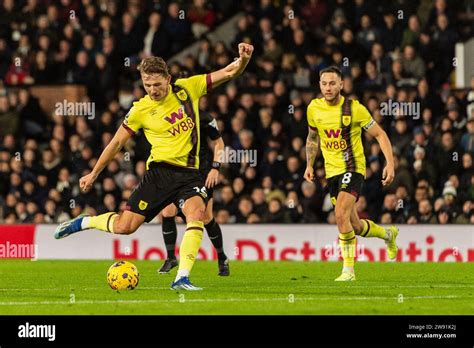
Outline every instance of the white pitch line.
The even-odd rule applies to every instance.
[[[377,288],[383,289],[388,288],[396,290],[400,289],[409,288],[430,288],[434,289],[441,288],[474,288],[474,284],[450,285],[351,285],[347,284],[348,286],[344,288],[343,284],[333,285],[323,285],[299,284],[298,289],[302,288],[323,289],[329,288],[330,289],[349,289],[366,288],[370,289]],[[94,290],[98,290],[103,289],[107,287],[105,284],[103,287],[71,288],[0,288],[0,291],[57,291]],[[169,289],[169,287],[139,287],[139,289],[148,290],[156,290]],[[255,289],[255,287],[247,286],[243,286],[238,289]],[[272,289],[270,286],[265,288]]]
[[[409,288],[474,288],[474,284],[450,285],[368,285],[370,284],[364,285],[349,285],[349,283],[347,288],[364,288],[368,289],[377,288],[388,288],[392,289]],[[339,289],[343,288],[341,283],[338,285],[317,285],[313,286],[310,284],[305,285],[309,288],[330,288]]]
[[[182,303],[177,298],[176,300],[78,300],[73,303],[69,301],[18,301],[0,302],[0,306],[34,305],[63,305],[86,304],[128,304],[151,303]],[[186,299],[183,303],[202,303],[225,302],[276,302],[278,301],[291,303],[288,298],[239,298],[205,299]],[[462,296],[449,295],[445,296],[415,296],[411,297],[407,296],[403,298],[404,301],[411,300],[434,299],[458,299],[473,298],[474,296]],[[340,301],[342,298],[324,297],[301,297],[295,296],[292,300],[292,302],[318,301]],[[342,297],[346,301],[358,301],[389,300],[398,301],[398,297],[392,297]]]

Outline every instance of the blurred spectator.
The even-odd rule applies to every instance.
[[[136,22],[136,18],[133,17],[129,12],[125,12],[122,16],[121,20],[121,24],[117,33],[117,48],[121,58],[123,59],[133,57],[139,53],[143,46],[143,40],[141,39],[143,36],[139,23]]]
[[[321,28],[326,22],[327,10],[327,6],[325,2],[320,0],[310,0],[306,5],[302,7],[301,12],[302,17],[305,21],[306,25],[314,30]]]
[[[474,117],[470,118],[466,125],[467,127],[467,132],[463,134],[462,138],[461,139],[460,144],[464,152],[469,152],[473,157],[474,155]]]
[[[165,59],[169,58],[170,54],[171,40],[171,36],[169,32],[167,32],[162,23],[162,15],[157,12],[152,12],[149,17],[149,28],[144,38],[144,45],[143,54],[146,56],[157,56],[161,57]]]
[[[403,33],[402,40],[400,45],[403,50],[405,51],[406,46],[414,46],[417,44],[419,36],[421,31],[421,27],[419,19],[416,15],[411,15],[408,20],[408,27]]]
[[[383,19],[384,23],[381,29],[381,41],[384,46],[384,48],[387,52],[391,52],[395,50],[399,46],[402,36],[402,29],[399,22],[395,16],[393,12],[388,10],[383,13]]]
[[[370,52],[372,46],[374,42],[380,41],[380,34],[379,29],[371,25],[372,20],[368,14],[364,14],[361,18],[361,22],[360,23],[361,27],[357,34],[357,39],[360,44],[364,47],[366,52]]]
[[[240,198],[238,205],[238,210],[236,216],[236,223],[246,223],[249,217],[253,211],[253,204],[251,198],[247,196],[244,196]]]
[[[437,222],[436,216],[433,213],[432,206],[429,200],[428,199],[424,199],[419,202],[418,209],[418,213],[417,218],[419,223],[433,224]]]
[[[175,2],[171,2],[168,6],[168,15],[164,22],[164,27],[168,33],[172,33],[173,39],[171,42],[171,52],[175,53],[179,51],[184,48],[188,41],[189,36],[190,32],[189,23],[184,20],[184,10],[179,8],[179,4]]]
[[[291,223],[291,218],[289,213],[282,204],[278,198],[271,198],[268,204],[268,211],[263,218],[263,222],[270,223]]]
[[[455,219],[455,223],[460,224],[467,224],[471,223],[471,218],[474,213],[474,207],[472,201],[468,200],[466,201],[465,201],[463,205],[461,214],[458,215]]]
[[[10,107],[9,101],[7,96],[0,96],[0,136],[2,139],[5,135],[10,134],[15,136],[19,127],[19,122],[18,113],[13,109],[15,108]]]
[[[403,211],[402,207],[404,202],[397,200],[396,194],[389,193],[384,197],[382,209],[382,217],[380,222],[383,224],[383,219],[385,219],[391,223],[400,223],[404,221]],[[389,218],[383,215],[387,214],[391,217]]]
[[[421,58],[417,55],[414,47],[410,45],[405,45],[403,52],[402,65],[405,76],[409,77],[413,77],[417,79],[417,83],[425,74],[426,69],[425,64]]]
[[[458,208],[456,203],[457,191],[455,187],[451,184],[447,184],[450,182],[448,182],[445,186],[442,193],[443,195],[444,200],[444,204],[443,209],[450,214],[451,219],[452,218],[456,216],[458,212]]]
[[[303,195],[300,201],[303,209],[303,214],[302,218],[304,223],[310,223],[323,222],[325,219],[322,213],[323,193],[318,190],[316,184],[305,181],[302,183],[301,190]]]
[[[442,207],[439,211],[437,217],[437,223],[440,224],[447,224],[451,222],[452,218],[451,214],[448,208],[444,207]]]
[[[434,46],[437,52],[437,56],[438,58],[435,63],[438,74],[437,73],[438,78],[437,82],[444,80],[452,69],[452,60],[454,56],[454,47],[457,39],[457,35],[455,31],[449,27],[449,20],[447,16],[443,14],[439,14],[436,21],[437,23],[436,28],[433,34],[433,40]]]
[[[193,33],[196,38],[200,38],[204,34],[213,28],[216,21],[216,15],[214,11],[206,7],[206,0],[193,0],[193,3],[188,10],[188,18],[191,23],[191,28]]]

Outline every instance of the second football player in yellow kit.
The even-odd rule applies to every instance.
[[[309,105],[307,111],[309,130],[306,147],[307,159],[307,166],[304,176],[307,181],[314,181],[314,163],[320,147],[325,161],[325,171],[332,203],[335,207],[335,213],[336,221],[339,232],[339,242],[344,264],[341,276],[335,281],[355,281],[354,264],[356,241],[356,235],[364,237],[376,237],[386,240],[388,254],[390,259],[395,259],[398,251],[396,240],[399,231],[394,225],[386,229],[367,219],[359,219],[355,205],[356,201],[361,193],[363,183],[365,176],[366,163],[361,136],[362,128],[377,140],[386,159],[387,163],[383,171],[382,185],[388,185],[393,181],[394,175],[393,155],[390,142],[385,132],[372,118],[367,109],[356,100],[348,99],[341,95],[342,85],[342,72],[336,67],[330,67],[320,71],[320,88],[324,98],[313,99]]]

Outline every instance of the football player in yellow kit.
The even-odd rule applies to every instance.
[[[207,194],[203,178],[199,172],[200,127],[199,110],[199,98],[218,86],[240,75],[246,67],[253,53],[253,46],[245,43],[238,44],[239,58],[221,70],[178,80],[173,84],[165,61],[159,57],[144,58],[138,67],[147,95],[134,103],[114,137],[102,153],[92,171],[80,179],[80,188],[86,192],[90,189],[101,172],[123,147],[130,137],[141,129],[151,146],[151,152],[147,162],[147,170],[140,183],[129,199],[126,210],[120,213],[110,212],[97,216],[89,216],[81,215],[58,226],[55,232],[55,238],[59,239],[80,231],[93,228],[116,234],[130,234],[136,231],[140,225],[153,219],[160,211],[171,203],[178,205],[180,200],[185,201],[182,210],[188,224],[180,248],[180,262],[175,282],[171,284],[171,289],[202,290],[189,282],[189,275],[194,263],[201,243],[203,231],[203,215],[206,208]]]
[[[355,281],[354,264],[356,241],[356,236],[381,238],[386,241],[389,259],[396,259],[398,250],[396,243],[398,230],[394,225],[386,229],[367,219],[359,219],[355,204],[361,192],[365,176],[366,164],[361,137],[362,129],[366,131],[378,141],[387,163],[383,170],[382,185],[389,185],[394,179],[394,165],[391,144],[386,132],[375,122],[366,108],[356,100],[349,99],[340,94],[343,87],[342,74],[339,68],[332,66],[320,71],[320,89],[324,97],[313,99],[308,106],[307,115],[309,130],[306,146],[307,164],[304,176],[306,180],[310,182],[314,180],[314,163],[320,147],[325,163],[325,171],[332,203],[335,207],[335,213],[336,221],[339,232],[339,242],[343,259],[343,269],[341,275],[335,281]]]

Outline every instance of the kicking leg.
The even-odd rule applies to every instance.
[[[120,234],[130,234],[136,231],[140,225],[142,225],[145,220],[145,216],[129,211],[125,211],[121,213],[110,212],[96,216],[79,215],[78,217],[60,224],[55,231],[55,238],[60,239],[68,236],[74,233],[92,228],[111,233]]]

